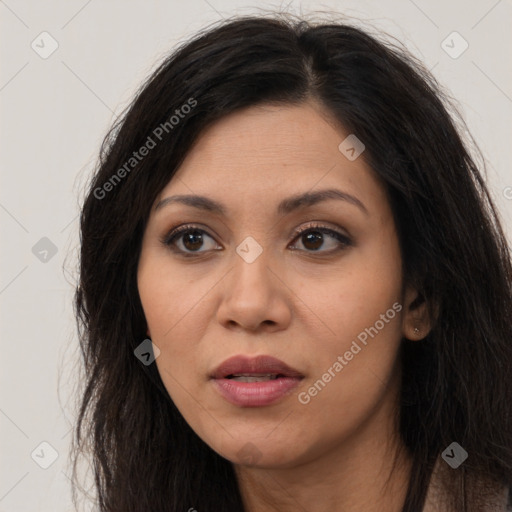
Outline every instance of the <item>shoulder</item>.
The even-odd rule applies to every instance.
[[[466,475],[464,479],[466,502],[469,505],[468,510],[472,512],[512,512],[512,489],[508,487],[499,486],[496,482],[486,479],[475,479]],[[453,488],[458,486],[457,482],[460,482],[460,475],[456,475],[440,458],[436,462],[429,484],[426,497],[425,505],[422,512],[437,512],[441,510],[445,511],[456,512],[454,508],[454,499],[459,502],[460,496],[458,498],[453,495]]]

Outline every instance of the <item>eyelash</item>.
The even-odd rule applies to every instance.
[[[296,249],[296,250],[312,254],[330,255],[346,248],[352,245],[352,240],[347,236],[326,226],[320,224],[310,223],[305,227],[297,229],[293,234],[293,242],[301,236],[310,232],[318,232],[332,236],[339,242],[340,246],[334,249],[327,251],[310,251],[302,249]],[[200,251],[186,252],[176,247],[175,242],[182,235],[188,232],[197,231],[208,236],[213,239],[209,233],[195,225],[188,224],[173,229],[166,235],[161,238],[161,243],[169,248],[173,251],[185,257],[199,257],[209,251]]]

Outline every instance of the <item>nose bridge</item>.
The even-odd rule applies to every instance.
[[[270,272],[268,267],[271,265],[270,256],[271,249],[267,245],[264,249],[262,241],[261,245],[253,236],[247,236],[236,248],[233,262],[235,267],[233,273],[231,287],[235,286],[238,292],[239,286],[242,292],[245,292],[244,287],[249,287],[253,293],[264,294],[269,294],[268,288],[272,286],[268,275]]]
[[[232,269],[225,281],[222,299],[218,312],[218,320],[226,326],[235,323],[246,328],[254,329],[264,322],[282,326],[287,324],[291,316],[285,295],[279,280],[276,276],[276,269],[272,270],[273,260],[270,248],[265,248],[252,237],[246,237],[236,248],[236,252],[233,256]]]

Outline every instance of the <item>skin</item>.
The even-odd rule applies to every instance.
[[[170,396],[192,429],[214,450],[234,464],[247,511],[400,511],[405,495],[411,460],[400,449],[395,419],[401,371],[397,356],[402,336],[417,341],[428,333],[424,309],[408,307],[418,294],[403,283],[398,237],[385,189],[361,156],[352,162],[337,148],[349,134],[316,103],[309,101],[298,106],[255,106],[227,116],[204,131],[180,168],[155,201],[143,239],[138,271],[138,287],[151,339],[161,352],[155,362]],[[305,375],[298,388],[278,402],[268,406],[248,408],[231,405],[215,389],[208,376],[223,361],[236,354],[274,356]],[[298,400],[350,347],[357,335],[377,322],[396,302],[403,307],[306,405]],[[331,199],[278,216],[276,204],[292,195],[334,188],[358,198],[365,210],[348,201]],[[197,194],[216,200],[227,208],[226,215],[207,212],[176,202],[154,210],[161,199],[180,194]],[[196,256],[185,258],[161,242],[171,229],[187,223],[203,230],[203,245],[180,235],[175,242],[175,248]],[[344,246],[328,233],[315,242],[293,232],[313,221],[349,237],[352,243]],[[256,239],[263,252],[249,264],[235,250],[248,235]],[[240,451],[251,454],[250,461],[240,459]],[[395,454],[398,464],[391,472]]]

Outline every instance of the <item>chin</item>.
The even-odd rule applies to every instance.
[[[228,439],[221,448],[215,443],[210,444],[210,447],[220,455],[236,465],[248,467],[256,467],[264,469],[277,468],[287,468],[292,467],[298,463],[300,458],[304,456],[303,450],[299,454],[297,448],[297,444],[288,438],[287,443],[285,440],[277,438],[272,440],[263,437],[259,439],[252,434],[243,439],[236,440],[232,438]]]

